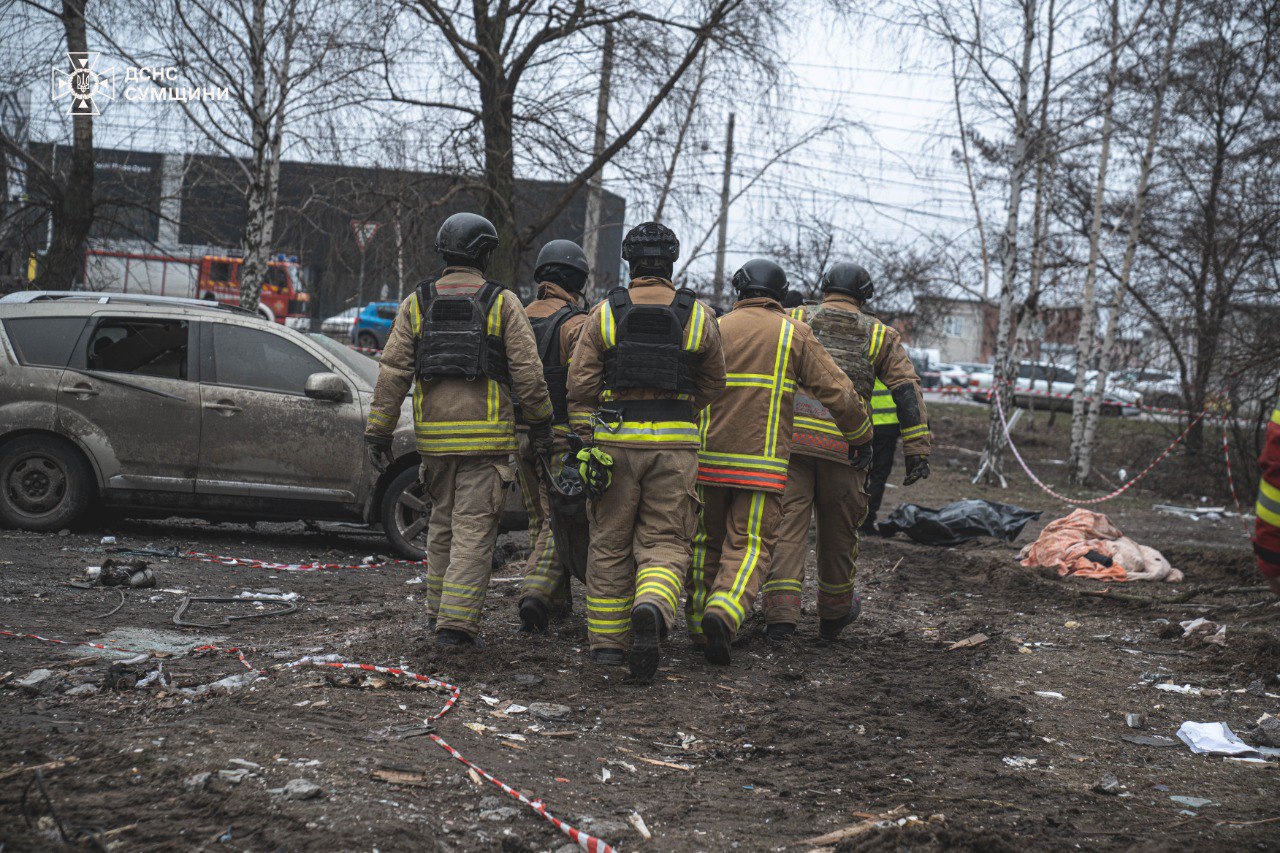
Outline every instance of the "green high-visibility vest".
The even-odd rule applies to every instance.
[[[873,426],[895,425],[899,423],[896,407],[890,390],[877,378],[874,384],[871,405]]]

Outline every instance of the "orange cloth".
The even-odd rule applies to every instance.
[[[1090,550],[1111,558],[1117,556],[1114,542],[1124,535],[1104,515],[1085,509],[1076,509],[1069,515],[1049,523],[1041,532],[1036,541],[1023,548],[1019,556],[1024,567],[1036,567],[1040,566],[1056,568],[1060,576],[1071,575],[1105,580],[1124,581],[1128,579],[1124,568],[1116,561],[1109,568],[1084,557]]]

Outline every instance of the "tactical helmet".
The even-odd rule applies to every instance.
[[[785,271],[777,264],[770,260],[758,258],[747,261],[733,276],[731,283],[740,296],[744,298],[751,294],[770,297],[782,302],[788,291],[788,281]]]
[[[563,239],[547,242],[539,252],[535,264],[535,278],[540,281],[549,280],[573,290],[581,290],[589,273],[589,266],[584,250],[575,242]]]
[[[438,231],[435,248],[438,253],[447,258],[454,258],[480,264],[487,260],[489,254],[498,244],[499,240],[496,228],[489,220],[477,214],[464,212],[452,215],[445,220]]]
[[[874,285],[868,271],[859,265],[848,262],[841,262],[833,265],[823,275],[820,282],[820,288],[823,293],[836,292],[848,295],[861,302],[868,302],[874,295]]]
[[[629,263],[652,261],[664,262],[672,264],[679,258],[679,241],[672,230],[657,222],[645,222],[631,229],[624,239],[622,247],[622,258]]]

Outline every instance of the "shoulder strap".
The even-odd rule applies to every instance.
[[[609,291],[606,297],[611,309],[616,313],[620,310],[624,311],[631,306],[632,302],[628,289],[624,286],[620,286]]]
[[[675,298],[671,304],[671,308],[675,313],[683,330],[693,311],[698,296],[692,289],[686,288],[677,289]]]
[[[545,319],[546,324],[543,328],[543,333],[538,343],[540,359],[544,365],[550,366],[559,363],[559,347],[560,330],[564,322],[576,314],[583,313],[576,305],[567,304]],[[549,360],[554,355],[554,361]]]
[[[484,284],[476,293],[474,298],[484,307],[486,316],[497,298],[505,288],[501,283],[487,279]]]

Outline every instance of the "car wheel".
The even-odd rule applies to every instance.
[[[1104,403],[1101,408],[1100,413],[1102,416],[1109,417],[1119,417],[1123,411],[1119,405]]]
[[[86,461],[74,450],[59,440],[35,436],[27,436],[13,440],[0,447],[0,521],[10,526],[34,531],[53,531],[70,526],[88,510],[94,496],[94,486],[92,473]]]
[[[419,480],[419,469],[414,464],[401,472],[392,479],[382,500],[381,521],[385,534],[395,550],[406,559],[425,560],[427,553],[427,536],[431,505]]]
[[[378,338],[372,332],[366,331],[361,331],[357,337],[357,345],[361,347],[372,349],[380,349]]]

